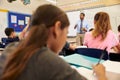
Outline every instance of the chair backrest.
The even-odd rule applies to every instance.
[[[6,43],[7,39],[8,38],[3,37],[5,38],[1,38],[2,43]]]
[[[4,37],[2,38],[1,39],[3,47],[4,48],[7,44],[7,38]]]
[[[0,41],[0,48],[2,48],[2,43]]]
[[[120,61],[120,53],[109,53],[109,59],[112,61]]]
[[[78,48],[74,51],[78,54],[79,54],[92,57],[96,58],[100,58],[101,55],[103,51],[104,51],[104,55],[102,59],[106,60],[109,59],[108,52],[103,50],[99,49],[91,48]]]
[[[4,46],[0,41],[0,48],[4,48]]]

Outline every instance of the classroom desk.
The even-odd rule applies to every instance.
[[[74,68],[82,75],[88,79],[89,80],[97,80],[97,77],[93,75],[93,72],[91,66],[93,64],[97,64],[97,63],[99,59],[86,56],[85,56],[78,54],[72,54],[74,55],[65,56],[67,57],[62,57],[64,60],[73,66],[76,66]],[[120,67],[120,62],[115,62],[107,60],[106,61],[102,60],[101,62],[106,68],[106,75],[108,79],[109,80],[120,80],[120,70],[119,65]]]
[[[78,72],[79,73],[85,77],[89,80],[98,80],[96,76],[94,75],[93,74],[93,70],[88,69],[83,67],[78,67],[80,68],[76,68],[76,69]],[[110,72],[111,71],[106,71],[106,75],[108,80],[120,80],[120,73]]]

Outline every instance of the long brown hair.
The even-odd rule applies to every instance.
[[[94,18],[95,24],[94,23],[95,28],[92,33],[92,34],[94,38],[98,37],[100,34],[102,37],[101,41],[102,40],[104,40],[106,38],[107,34],[107,33],[111,28],[111,26],[109,16],[106,12],[98,12],[95,16]]]
[[[56,21],[60,21],[61,23],[61,29],[63,29],[68,26],[69,26],[69,22],[67,17],[65,13],[60,9],[55,6],[48,4],[47,5],[43,5],[37,8],[37,9],[32,16],[32,17],[30,25],[30,30],[27,37],[26,38],[18,47],[11,56],[9,60],[8,61],[3,73],[1,80],[16,80],[18,77],[22,72],[25,68],[28,61],[35,52],[39,50],[39,49],[45,45],[47,45],[48,33],[50,27],[53,27],[56,22]]]

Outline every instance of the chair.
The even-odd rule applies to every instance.
[[[1,42],[0,43],[0,48],[2,48],[2,46],[3,46]]]
[[[111,61],[119,61],[120,63],[120,54],[118,53],[109,53],[109,57]]]
[[[1,38],[2,43],[6,43],[7,42],[7,38]]]
[[[1,38],[2,44],[2,48],[4,48],[7,44],[7,38]]]
[[[74,50],[66,49],[62,49],[62,51],[58,54],[60,55],[67,56],[75,53],[75,51]]]
[[[109,59],[108,52],[104,50],[92,48],[78,48],[74,51],[78,54],[79,54],[87,56],[96,58],[100,58],[102,52],[104,52],[104,55],[102,59],[106,60]]]

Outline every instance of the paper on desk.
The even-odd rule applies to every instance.
[[[108,61],[104,61],[103,63],[104,67],[105,65],[106,71],[117,73],[119,73],[120,75],[120,62],[118,62],[107,60]]]
[[[83,76],[89,80],[97,80],[97,76],[93,75],[93,71],[89,69],[82,67],[76,69],[78,72],[79,73]],[[109,71],[106,72],[107,80],[120,80],[120,74],[112,72],[107,72]]]
[[[107,70],[106,75],[108,80],[120,80],[120,73],[108,72]]]
[[[78,46],[75,48],[87,48],[87,46]]]
[[[79,68],[75,70],[79,71],[77,72],[79,73],[86,78],[88,79],[86,80],[97,80],[97,78],[94,74],[93,76],[93,71],[89,69],[82,67]]]

